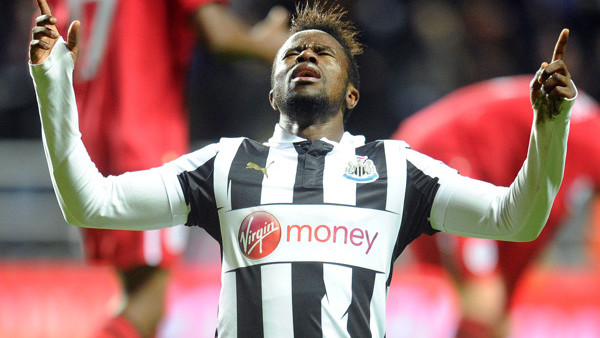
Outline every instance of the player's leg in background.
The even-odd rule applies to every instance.
[[[166,298],[169,276],[169,270],[159,267],[146,266],[138,266],[132,269],[120,271],[120,275],[122,279],[125,294],[127,298],[125,307],[120,315],[125,318],[136,327],[143,337],[153,337],[164,315],[165,310]]]
[[[434,236],[421,236],[408,246],[414,259],[421,264],[436,265],[444,268],[453,279],[456,288],[460,295],[461,317],[455,336],[461,338],[503,337],[506,331],[505,318],[506,290],[504,281],[497,268],[498,252],[495,241],[466,238],[443,233],[439,233]]]
[[[446,259],[455,261],[454,278],[461,297],[462,318],[459,324],[456,336],[461,338],[506,337],[508,332],[506,313],[506,307],[508,302],[506,284],[498,266],[499,253],[498,248],[498,242],[492,240],[461,237],[456,238],[457,246],[453,252],[447,252],[453,257]]]
[[[115,315],[111,318],[95,333],[95,337],[154,337],[162,320],[166,307],[166,299],[171,267],[179,262],[186,242],[187,229],[180,226],[166,229],[147,231],[129,231],[86,229],[84,232],[86,253],[89,260],[109,264],[114,267],[120,278],[122,286],[122,303],[119,308],[115,310]]]

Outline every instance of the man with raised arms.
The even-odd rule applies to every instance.
[[[77,56],[78,21],[72,25],[65,42],[53,35],[49,9],[41,8],[47,19],[40,20],[31,43],[31,72],[36,87],[47,158],[58,201],[68,222],[77,226],[139,230],[178,224],[203,227],[222,247],[221,291],[217,329],[218,337],[345,337],[385,337],[385,304],[394,262],[410,242],[422,234],[432,235],[440,231],[466,236],[515,241],[531,241],[542,232],[563,175],[570,111],[577,93],[563,59],[569,30],[561,32],[551,61],[543,63],[531,82],[533,121],[527,160],[510,187],[501,187],[464,177],[442,163],[414,151],[401,141],[385,140],[365,143],[364,137],[352,135],[344,130],[344,123],[359,100],[359,77],[355,56],[362,52],[353,25],[344,19],[345,12],[338,5],[327,9],[318,4],[299,8],[291,26],[291,36],[280,49],[273,64],[270,103],[279,116],[273,135],[265,144],[245,138],[227,138],[157,168],[108,177],[100,175],[88,157],[79,132],[71,76]],[[368,254],[363,246],[334,244],[327,230],[342,225],[349,230],[348,238],[356,243],[367,240],[365,234],[369,233],[371,244]],[[307,225],[313,230],[311,240],[287,240],[286,230]]]

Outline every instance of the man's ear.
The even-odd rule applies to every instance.
[[[269,101],[272,108],[276,111],[278,111],[278,108],[276,103],[275,102],[274,97],[274,93],[272,89],[269,93]]]
[[[349,83],[346,94],[345,101],[346,108],[350,110],[354,108],[357,104],[359,100],[359,93],[358,89],[356,89],[352,83]]]

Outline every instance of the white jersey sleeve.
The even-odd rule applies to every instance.
[[[533,122],[527,157],[514,182],[508,187],[498,187],[491,184],[458,175],[454,170],[442,169],[438,175],[440,186],[432,206],[430,221],[434,229],[462,236],[512,241],[530,241],[536,238],[544,228],[563,176],[567,146],[571,108],[576,98],[562,101],[559,113],[554,119],[542,122]]]
[[[142,230],[166,227],[186,223],[188,210],[179,184],[173,184],[173,171],[178,169],[173,165],[166,165],[159,168],[106,177],[100,174],[91,160],[82,142],[78,124],[78,115],[72,81],[74,63],[62,37],[56,44],[50,55],[41,65],[30,65],[30,73],[34,81],[42,125],[42,137],[53,186],[63,214],[68,223],[83,227]]]

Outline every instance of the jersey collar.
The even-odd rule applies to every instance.
[[[273,136],[265,143],[267,146],[278,147],[284,147],[293,146],[293,143],[299,142],[306,141],[306,139],[290,133],[288,132],[278,124],[276,124],[274,130]],[[339,143],[328,139],[324,137],[320,140],[332,144],[334,147],[340,145],[354,148],[359,147],[365,144],[365,137],[361,135],[353,135],[346,131],[343,135]]]

